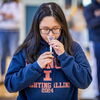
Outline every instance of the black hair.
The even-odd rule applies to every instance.
[[[65,16],[62,10],[59,5],[53,2],[49,2],[51,3],[44,3],[41,5],[40,5],[35,14],[33,20],[31,28],[29,32],[29,33],[24,41],[20,47],[19,47],[15,53],[16,54],[21,50],[25,48],[26,52],[26,57],[29,63],[33,63],[33,62],[37,57],[38,52],[39,52],[40,47],[41,35],[40,37],[39,25],[43,18],[47,16],[53,16],[61,26],[62,28],[61,37],[61,41],[63,44],[66,52],[70,54],[71,55],[72,55],[71,46],[71,45],[73,41],[69,33],[67,24]]]

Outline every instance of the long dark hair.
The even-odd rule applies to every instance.
[[[41,5],[40,6],[36,12],[34,16],[31,28],[29,33],[21,46],[16,50],[15,54],[16,54],[21,50],[24,48],[25,48],[26,52],[26,57],[29,63],[33,63],[33,62],[37,57],[38,52],[39,52],[40,47],[41,35],[40,37],[39,25],[42,19],[47,16],[53,16],[58,22],[61,26],[62,27],[61,40],[61,41],[64,45],[65,51],[71,55],[72,55],[71,46],[71,45],[73,41],[69,33],[67,24],[65,16],[62,10],[59,5],[55,4],[57,3],[49,2],[51,3],[44,3]]]

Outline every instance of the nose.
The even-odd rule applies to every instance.
[[[50,29],[49,36],[53,36],[54,35],[52,31],[53,30],[51,30]]]

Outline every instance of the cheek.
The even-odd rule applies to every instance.
[[[47,35],[41,35],[41,36],[43,39],[44,40],[48,43],[48,40]]]
[[[61,34],[57,34],[56,36],[55,34],[55,38],[58,39],[60,35]]]

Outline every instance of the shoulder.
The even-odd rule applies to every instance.
[[[79,43],[75,41],[73,41],[71,46],[72,48],[73,49],[81,47]]]
[[[82,51],[83,51],[81,46],[80,45],[80,44],[75,41],[74,40],[71,46],[71,51],[72,49],[73,54],[80,53]]]
[[[84,7],[84,11],[88,12],[89,10],[93,10],[94,9],[94,5],[92,4],[90,4]]]
[[[22,57],[20,58],[26,59],[26,49],[22,49],[13,55],[15,56],[13,57]]]

